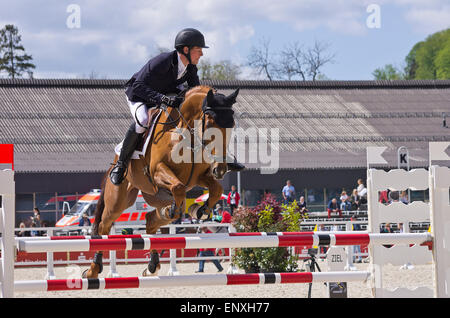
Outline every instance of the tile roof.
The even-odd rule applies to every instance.
[[[395,151],[400,146],[407,146],[413,159],[411,166],[425,166],[427,162],[428,141],[450,141],[450,128],[442,128],[443,112],[450,118],[450,81],[320,81],[316,82],[258,81],[206,81],[202,84],[216,87],[222,93],[228,94],[239,86],[241,90],[234,108],[241,128],[279,128],[280,167],[306,169],[337,168],[365,168],[365,147],[370,146],[387,146]],[[105,171],[112,160],[114,146],[121,141],[132,120],[125,99],[123,85],[125,80],[74,80],[46,79],[38,80],[16,79],[0,79],[0,143],[15,143],[16,170],[20,172],[96,172]],[[396,155],[389,157],[389,162],[396,166]],[[262,165],[249,163],[248,167],[257,168]]]

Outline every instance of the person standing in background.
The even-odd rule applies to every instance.
[[[285,185],[282,190],[283,200],[284,198],[284,204],[289,204],[290,202],[294,201],[295,195],[295,189],[290,180],[287,180]]]
[[[239,203],[240,197],[239,193],[236,190],[236,186],[232,185],[231,187],[231,191],[229,193],[227,198],[227,202],[230,206],[230,213],[232,217],[234,210],[238,207]]]

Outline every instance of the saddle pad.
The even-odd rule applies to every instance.
[[[146,151],[150,141],[152,138],[153,132],[156,125],[162,112],[162,110],[161,109],[155,117],[154,115],[154,120],[153,120],[151,125],[150,126],[150,130],[148,134],[146,134],[146,137],[144,145],[141,150],[135,150],[132,155],[131,159],[140,159],[139,155],[145,156]],[[115,153],[120,156],[120,152],[122,148],[123,140],[115,147]]]

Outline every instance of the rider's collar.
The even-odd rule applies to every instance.
[[[177,79],[180,79],[184,74],[186,70],[187,66],[187,65],[185,66],[182,61],[180,55],[180,53],[176,52],[178,60],[178,64]]]

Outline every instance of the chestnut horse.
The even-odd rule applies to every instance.
[[[218,180],[223,178],[227,171],[226,153],[229,139],[230,128],[234,127],[234,123],[232,106],[236,101],[239,89],[228,96],[216,93],[209,86],[197,86],[187,92],[184,101],[179,110],[165,107],[154,129],[152,142],[148,146],[144,157],[130,161],[126,178],[120,185],[113,185],[108,176],[112,166],[105,175],[92,229],[93,235],[106,235],[110,233],[111,226],[124,210],[134,203],[140,189],[145,201],[157,210],[146,213],[146,234],[155,234],[160,227],[168,224],[179,218],[184,213],[186,192],[196,186],[206,187],[209,191],[209,200],[203,205],[189,210],[192,216],[197,219],[210,214],[211,210],[220,199],[223,189]],[[89,268],[82,275],[88,278],[97,278],[102,271],[102,251],[97,251]],[[156,275],[160,267],[157,250],[152,250],[148,266],[142,275]],[[222,147],[209,147],[209,157],[204,155],[209,145],[216,144],[216,140],[208,142],[208,131],[211,127],[218,134],[214,134]],[[183,157],[189,160],[180,160],[180,144],[190,139],[188,146],[183,148]],[[114,164],[119,158],[116,154]],[[180,131],[184,132],[182,137]]]

